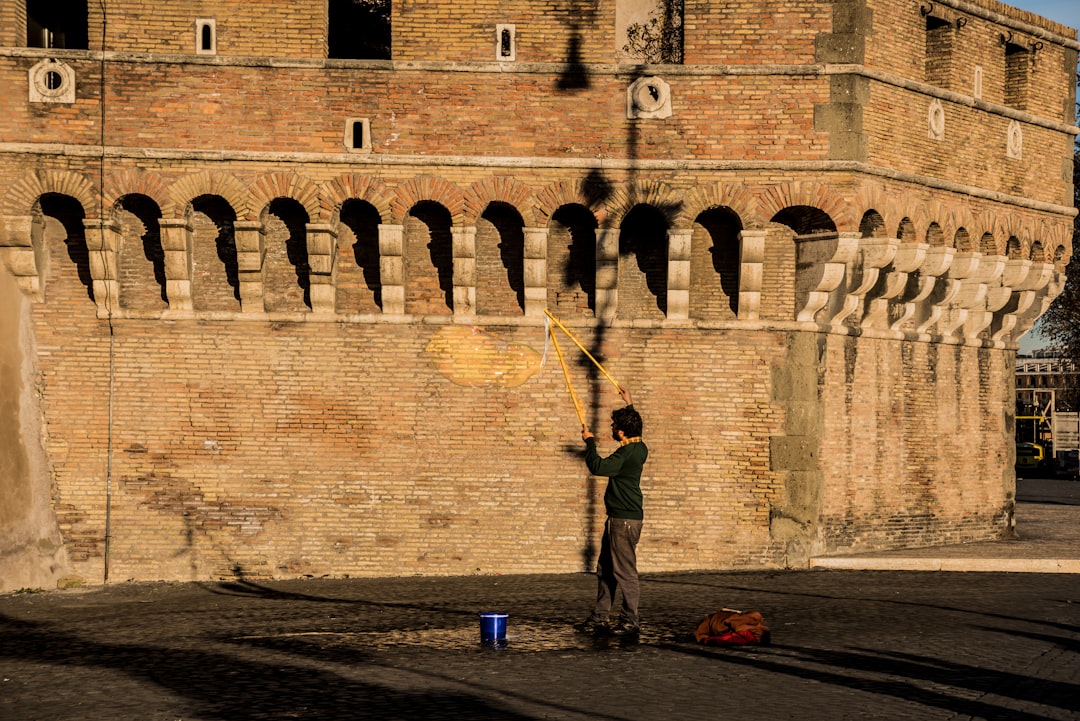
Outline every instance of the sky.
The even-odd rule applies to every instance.
[[[1075,29],[1080,29],[1080,0],[1003,0],[1008,4],[1018,8],[1032,12]],[[1027,353],[1042,347],[1043,343],[1034,330],[1025,335],[1020,341],[1020,352]]]
[[[1074,29],[1080,29],[1080,1],[1076,0],[1002,0],[1006,4],[1038,14],[1049,19],[1066,25]]]

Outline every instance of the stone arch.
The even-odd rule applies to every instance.
[[[881,213],[874,209],[869,209],[864,212],[859,227],[860,236],[864,238],[881,237],[885,235],[885,221]]]
[[[593,315],[596,308],[596,237],[599,221],[595,214],[583,203],[570,202],[555,209],[550,215],[547,225],[548,230],[547,251],[547,304],[561,317],[573,316],[586,317]]]
[[[417,201],[402,217],[403,233],[403,273],[405,289],[405,312],[417,315],[434,315],[452,313],[454,309],[453,214],[450,209],[434,200]]]
[[[43,289],[46,300],[59,300],[61,304],[88,299],[96,304],[95,285],[92,275],[90,252],[87,244],[85,222],[87,216],[85,207],[78,198],[64,193],[45,191],[33,203],[27,214],[32,217],[32,242],[39,257],[39,273],[46,277]],[[103,286],[107,293],[109,287]]]
[[[504,201],[490,201],[475,222],[476,229],[475,250],[476,280],[476,312],[480,314],[505,315],[512,313],[515,309],[524,314],[525,307],[524,250],[524,221],[517,207]]]
[[[1047,256],[1046,249],[1041,240],[1036,240],[1032,242],[1029,253],[1028,252],[1029,259],[1037,263],[1045,263],[1047,260]]]
[[[1011,260],[1015,260],[1022,259],[1026,254],[1023,243],[1017,235],[1010,235],[1006,242],[1006,257]]]
[[[535,217],[538,223],[548,224],[555,213],[565,206],[578,205],[589,211],[596,220],[599,226],[606,226],[608,222],[606,203],[612,192],[611,184],[598,174],[594,174],[580,180],[558,181],[542,188],[535,196]]]
[[[857,231],[858,219],[853,216],[850,203],[843,197],[824,184],[806,181],[798,181],[767,187],[759,198],[760,215],[765,218],[774,218],[782,212],[790,208],[803,207],[814,208],[830,218],[834,231]]]
[[[136,195],[144,196],[153,202],[163,214],[170,200],[169,188],[168,184],[162,176],[155,172],[136,169],[127,169],[111,175],[106,179],[103,196],[104,207],[115,209],[125,196]]]
[[[383,181],[372,176],[357,174],[344,174],[325,183],[320,190],[321,203],[321,219],[332,223],[338,221],[337,215],[346,201],[353,199],[367,202],[379,215],[381,223],[386,224],[393,222],[393,214],[392,210],[393,196]]]
[[[903,243],[915,243],[917,239],[916,227],[913,221],[907,215],[900,220],[897,226],[895,237]]]
[[[642,202],[631,207],[623,214],[619,237],[617,279],[618,298],[615,316],[622,319],[654,318],[662,319],[667,315],[668,232],[673,215],[670,211],[670,206],[660,207]],[[662,197],[671,197],[663,193]]]
[[[666,223],[670,228],[681,213],[684,203],[681,197],[677,196],[671,187],[660,181],[627,182],[614,188],[607,202],[609,210],[609,221],[612,226],[620,226],[624,224],[626,216],[632,211],[642,206],[653,208],[664,216]]]
[[[837,232],[837,227],[832,217],[817,206],[797,205],[782,208],[770,218],[770,222],[788,226],[795,235],[806,235],[825,232]]]
[[[694,219],[691,233],[690,256],[689,313],[691,318],[703,320],[734,320],[738,314],[739,288],[741,269],[740,249],[743,221],[736,209],[725,206],[712,206],[701,211]]]
[[[942,247],[947,245],[946,236],[945,232],[937,222],[931,222],[927,228],[925,235],[925,242],[932,247]]]
[[[1053,262],[1056,268],[1060,270],[1064,269],[1064,266],[1069,262],[1070,258],[1068,250],[1064,244],[1062,244],[1055,247],[1053,255]]]
[[[1003,254],[999,248],[996,238],[992,232],[986,231],[980,236],[979,245],[979,250],[983,255],[990,256],[998,256]]]
[[[977,247],[974,238],[964,226],[959,226],[953,236],[953,246],[958,252],[969,253],[977,251]]]
[[[464,194],[459,187],[440,177],[431,175],[421,175],[406,181],[397,187],[391,206],[393,216],[398,223],[403,223],[406,216],[422,203],[429,202],[436,203],[448,212],[454,224],[458,224],[462,221],[464,210]]]
[[[115,221],[120,233],[117,261],[120,308],[128,309],[164,309],[169,304],[166,289],[165,256],[162,244],[160,223],[162,212],[159,204],[154,198],[138,192],[132,192],[116,198],[113,202],[110,219]]]
[[[236,220],[256,220],[249,191],[242,182],[230,174],[218,172],[203,171],[180,178],[169,187],[169,201],[162,206],[164,217],[180,219],[187,217],[191,211],[189,207],[194,199],[206,196],[216,196],[222,199],[236,215]]]
[[[213,194],[196,195],[185,202],[186,214],[192,228],[192,301],[194,310],[223,310],[236,312],[241,310],[241,298],[235,224],[239,220],[237,211],[224,196]]]
[[[310,270],[307,245],[307,225],[312,221],[307,207],[294,197],[282,195],[269,200],[259,216],[265,236],[265,252],[263,266],[263,302],[265,311],[304,311],[311,308],[310,287]]]
[[[2,206],[3,215],[8,217],[29,215],[42,196],[50,193],[71,198],[80,205],[87,216],[98,207],[98,194],[93,183],[85,176],[70,171],[52,170],[37,170],[25,174],[9,187]]]
[[[742,227],[755,227],[760,225],[762,220],[758,214],[758,205],[754,198],[744,185],[730,183],[719,182],[695,187],[686,194],[678,222],[679,226],[690,226],[703,214],[714,209],[726,209],[737,216]]]
[[[388,219],[368,198],[348,197],[341,201],[335,200],[337,207],[335,211],[338,241],[335,284],[337,309],[346,312],[376,312],[382,308],[382,275],[380,263],[379,224]],[[389,199],[384,209],[389,214]]]
[[[537,223],[534,210],[536,203],[531,188],[509,176],[493,176],[473,183],[464,193],[463,221],[467,224],[475,224],[482,215],[494,203],[502,203],[513,207],[520,216],[525,226],[532,227]]]
[[[318,186],[309,179],[294,172],[290,171],[271,173],[261,176],[251,184],[250,191],[254,208],[258,209],[261,218],[270,204],[279,199],[286,198],[296,201],[303,207],[309,223],[321,218],[321,210]]]
[[[871,183],[860,188],[853,200],[852,213],[859,213],[859,231],[864,234],[863,237],[882,237],[888,235],[886,228],[891,228],[897,225],[902,214],[897,207],[896,194],[888,192],[883,185],[876,183]],[[874,221],[873,230],[878,236],[866,236],[865,231],[869,228],[863,224],[867,222],[868,215]]]

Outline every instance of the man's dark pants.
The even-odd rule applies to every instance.
[[[638,626],[639,581],[636,565],[636,546],[640,537],[642,526],[642,520],[623,519],[607,517],[601,549],[597,565],[598,589],[597,598],[592,617],[594,621],[606,622],[615,598],[616,588],[621,588],[623,600],[620,620],[629,625]]]

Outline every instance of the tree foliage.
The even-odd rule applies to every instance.
[[[1061,358],[1074,369],[1080,369],[1080,214],[1074,218],[1072,242],[1072,255],[1066,269],[1067,280],[1064,289],[1039,321],[1039,333],[1047,340],[1047,349],[1055,355]],[[1080,375],[1071,373],[1066,375],[1065,386],[1058,400],[1059,409],[1071,410],[1080,409]],[[1074,207],[1080,209],[1080,137],[1074,147],[1073,174]],[[1076,108],[1076,114],[1080,119],[1080,102]],[[1076,78],[1080,86],[1080,70]]]
[[[623,52],[648,64],[677,64],[683,61],[683,0],[661,0],[650,13],[648,20],[644,23],[632,23],[627,28],[627,43],[622,47]]]

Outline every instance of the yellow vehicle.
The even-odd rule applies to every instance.
[[[1031,472],[1039,469],[1043,467],[1045,463],[1045,450],[1042,446],[1032,443],[1018,443],[1016,446],[1016,460],[1015,465],[1018,473]]]
[[[1017,416],[1015,428],[1016,454],[1015,469],[1018,474],[1028,474],[1050,470],[1052,465],[1052,430],[1048,417],[1040,415]]]

